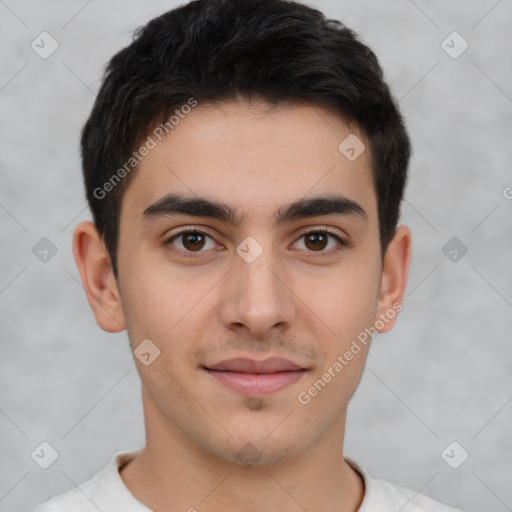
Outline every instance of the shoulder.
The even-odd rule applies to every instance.
[[[27,512],[68,512],[71,510],[78,512],[98,512],[98,508],[87,498],[90,494],[92,480],[89,480],[78,487],[65,492],[56,496],[44,503],[39,505]]]
[[[401,510],[403,509],[409,512],[463,512],[458,509],[450,507],[414,490],[394,484],[388,481],[373,477],[366,468],[349,458],[346,458],[347,462],[362,476],[365,484],[365,494],[358,512],[381,512]]]
[[[399,486],[390,482],[378,478],[374,480],[374,486],[383,499],[389,501],[390,506],[395,506],[406,507],[407,512],[461,512],[460,510],[446,505],[427,496],[411,489]]]
[[[72,489],[60,494],[26,512],[98,512],[98,510],[110,510],[114,507],[120,506],[122,510],[148,511],[131,494],[122,481],[118,471],[120,467],[137,454],[139,450],[117,452],[107,465],[87,481]]]

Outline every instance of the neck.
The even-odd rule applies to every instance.
[[[210,453],[194,442],[157,412],[149,398],[145,395],[142,389],[146,423],[146,445],[141,452],[121,469],[120,474],[126,486],[139,501],[155,512],[178,510],[209,512],[221,510],[281,512],[286,511],[321,510],[325,512],[356,512],[364,496],[364,485],[361,477],[343,458],[343,446],[345,418],[341,418],[339,424],[328,432],[313,446],[291,459],[277,464],[246,466],[234,463]]]

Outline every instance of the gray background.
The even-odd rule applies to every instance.
[[[389,82],[406,117],[415,150],[401,220],[413,231],[413,260],[404,306],[395,329],[376,338],[361,385],[350,406],[345,453],[364,464],[373,474],[423,492],[469,512],[512,510],[512,362],[510,345],[512,326],[512,199],[511,147],[512,133],[512,1],[395,1],[384,2],[324,0],[310,3],[357,30],[379,56]],[[179,3],[171,1],[52,1],[0,0],[0,195],[1,248],[0,283],[0,511],[22,511],[89,478],[108,462],[115,451],[143,446],[144,434],[139,380],[125,333],[107,334],[96,325],[80,283],[71,250],[73,226],[89,217],[82,188],[78,148],[79,130],[88,115],[107,59],[130,41],[133,29]],[[56,462],[44,471],[31,459],[31,452],[46,440],[60,453]],[[31,49],[31,41],[46,30],[58,41],[59,48],[46,60]],[[449,467],[440,454],[454,440],[468,451],[470,457],[456,470]],[[440,45],[452,31],[458,31],[470,46],[457,60],[449,56]],[[44,264],[31,251],[41,237],[49,237],[58,252]],[[454,236],[469,249],[457,262],[452,262],[441,249]]]

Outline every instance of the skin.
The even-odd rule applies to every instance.
[[[343,446],[347,406],[362,376],[369,343],[306,405],[299,403],[297,394],[310,388],[363,331],[403,300],[411,256],[411,234],[408,226],[399,226],[382,262],[380,252],[376,194],[370,169],[368,148],[356,161],[349,161],[337,148],[350,132],[365,138],[330,111],[314,106],[297,104],[273,108],[262,102],[233,101],[215,105],[199,105],[143,159],[124,195],[121,210],[117,282],[102,240],[91,222],[81,222],[74,231],[73,251],[98,326],[111,333],[126,329],[133,349],[148,338],[160,349],[160,355],[147,367],[134,357],[141,379],[146,431],[146,448],[119,472],[132,495],[153,510],[244,511],[356,511],[364,496],[364,485],[359,474],[343,459]],[[281,391],[265,396],[245,396],[217,382],[201,368],[223,360],[243,356],[260,360],[272,356],[286,357],[308,369],[299,380]],[[180,215],[141,220],[143,210],[170,192],[202,196],[227,203],[245,217],[238,226],[211,218]],[[274,226],[274,211],[295,200],[335,192],[357,202],[366,211],[366,222],[355,215],[321,215]],[[264,250],[256,260],[249,264],[235,252],[238,245],[250,235]],[[316,247],[304,233],[326,229],[349,243],[344,249],[333,237]],[[190,226],[209,235],[202,243],[182,237],[166,244],[167,238]],[[377,331],[384,332],[393,328],[396,316]],[[187,249],[199,258],[185,257]]]

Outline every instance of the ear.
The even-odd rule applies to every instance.
[[[410,229],[406,225],[401,225],[395,230],[395,234],[387,249],[383,265],[376,320],[376,328],[380,333],[389,331],[394,326],[396,319],[396,315],[402,308],[402,303],[407,283],[412,249]],[[381,324],[385,324],[381,328],[377,328]]]
[[[119,332],[126,328],[125,318],[120,295],[111,265],[111,261],[102,239],[93,222],[85,221],[77,225],[74,231],[73,244],[73,253],[89,303],[99,326],[107,332]]]

